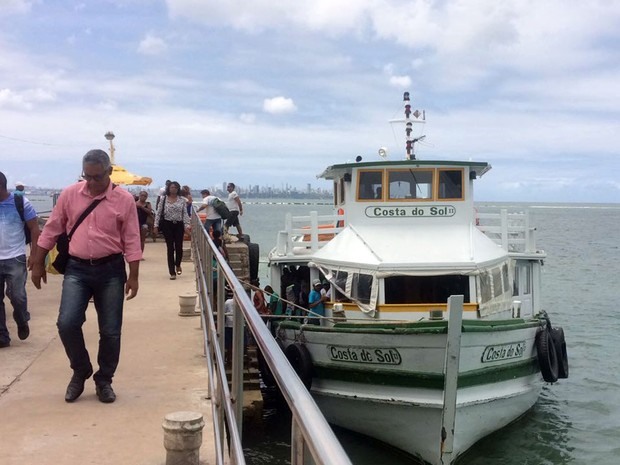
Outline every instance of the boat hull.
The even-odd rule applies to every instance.
[[[285,324],[279,331],[279,338],[286,353],[290,354],[289,345],[303,346],[311,364],[312,379],[306,380],[317,403],[330,423],[377,439],[407,452],[433,465],[444,465],[453,461],[480,439],[514,421],[534,405],[543,385],[537,364],[534,342],[539,323],[532,321],[524,324],[489,326],[477,324],[462,333],[462,338],[453,447],[450,455],[442,456],[442,429],[446,335],[441,327],[409,325],[405,328],[358,328],[323,328]]]

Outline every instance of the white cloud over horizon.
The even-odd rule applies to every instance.
[[[495,168],[481,180],[479,191],[490,200],[620,202],[618,145],[620,54],[620,2],[599,2],[511,0],[499,3],[482,0],[384,0],[312,0],[305,2],[182,0],[108,1],[102,4],[0,0],[0,160],[7,176],[58,188],[75,180],[74,166],[88,148],[108,146],[103,133],[114,130],[118,162],[161,183],[172,175],[195,188],[233,177],[238,185],[267,184],[265,176],[294,185],[330,185],[313,177],[327,165],[354,159],[358,155],[374,158],[380,146],[388,147],[391,159],[404,154],[402,129],[386,123],[402,114],[402,91],[411,91],[413,107],[427,110],[426,139],[417,145],[418,158],[459,158],[489,161]]]

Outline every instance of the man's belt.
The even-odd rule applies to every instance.
[[[95,259],[85,259],[73,256],[70,256],[70,259],[74,260],[80,263],[89,265],[94,266],[104,264],[119,258],[122,258],[123,254],[122,253],[118,253],[107,256]]]

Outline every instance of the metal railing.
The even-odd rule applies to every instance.
[[[477,227],[505,250],[510,253],[535,253],[539,252],[536,248],[536,228],[530,226],[528,211],[510,212],[507,209],[503,208],[496,212],[477,212],[477,218],[478,222]]]
[[[316,211],[312,211],[309,216],[293,216],[288,212],[285,218],[285,230],[279,231],[278,235],[275,252],[277,256],[305,255],[313,253],[332,239],[334,235],[338,234],[344,228],[338,225],[344,220],[344,215],[318,215]]]
[[[244,339],[243,335],[245,322],[275,379],[280,390],[290,409],[292,417],[291,436],[291,465],[314,463],[321,465],[347,465],[351,462],[318,407],[282,352],[269,330],[256,311],[245,288],[239,281],[204,229],[196,214],[192,217],[192,243],[204,340],[204,347],[209,378],[209,395],[212,400],[213,425],[216,461],[218,465],[228,463],[241,465],[245,464],[242,446],[243,385]],[[225,295],[225,283],[232,293],[234,301],[232,349],[232,382],[229,390],[224,361]]]

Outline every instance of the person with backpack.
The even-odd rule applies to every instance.
[[[0,348],[10,347],[10,335],[6,323],[6,307],[4,301],[4,294],[8,297],[13,308],[13,317],[17,325],[18,336],[21,341],[27,339],[30,333],[29,323],[30,315],[27,304],[26,282],[27,278],[27,270],[32,268],[32,258],[40,232],[36,212],[28,199],[20,195],[16,196],[7,190],[7,177],[0,171],[0,285],[2,289],[2,297],[0,301]],[[31,256],[26,260],[26,243],[31,243]]]
[[[202,205],[198,208],[197,213],[205,209],[206,209],[206,217],[204,225],[205,230],[209,233],[210,228],[213,227],[213,232],[217,231],[222,232],[222,217],[216,208],[217,203],[225,205],[219,198],[211,194],[208,189],[204,189],[200,191],[203,197],[202,201]]]

